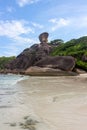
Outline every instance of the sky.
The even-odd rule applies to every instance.
[[[39,34],[43,32],[47,32],[49,33],[49,37],[48,41],[50,41],[56,39],[61,39],[65,42],[75,38],[78,38],[87,35],[87,0],[0,0],[0,57],[3,56],[16,56],[22,52],[25,48],[29,48],[32,45],[38,43],[40,43],[38,38]]]

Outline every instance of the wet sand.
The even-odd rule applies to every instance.
[[[20,123],[24,123],[24,117],[29,116],[32,120],[36,120],[40,123],[36,123],[34,128],[37,130],[87,130],[87,74],[83,74],[85,75],[71,77],[67,76],[67,77],[29,77],[29,79],[22,81],[21,81],[15,85],[14,85],[13,89],[9,90],[6,96],[6,92],[3,99],[4,100],[0,99],[0,129],[3,130],[22,130]],[[32,130],[31,128],[28,130]]]

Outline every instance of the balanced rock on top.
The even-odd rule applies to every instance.
[[[43,32],[45,33],[41,33],[39,36],[39,39],[42,44],[47,43],[48,42],[48,38],[49,34],[47,32]]]

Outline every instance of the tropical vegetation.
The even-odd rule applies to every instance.
[[[85,37],[82,37],[78,39],[73,39],[65,43],[62,42],[62,44],[59,44],[61,45],[55,48],[54,49],[51,54],[53,56],[59,55],[60,56],[72,56],[76,58],[76,66],[83,69],[87,70],[87,62],[82,60],[83,55],[84,56],[87,56],[87,36],[83,36]]]
[[[5,56],[1,57],[0,58],[0,70],[5,68],[6,64],[7,64],[14,59],[15,59],[15,56],[7,57],[3,57]]]

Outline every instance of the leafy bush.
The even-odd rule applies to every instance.
[[[76,66],[79,68],[83,69],[87,71],[87,63],[80,60],[79,59],[76,63]]]
[[[78,67],[82,68],[86,70],[87,70],[87,62],[83,62],[82,60],[82,56],[85,55],[87,56],[87,36],[83,37],[82,37],[78,39],[73,39],[67,42],[62,44],[58,47],[55,48],[51,54],[53,56],[59,55],[60,57],[60,55],[63,56],[72,56],[76,58],[77,59],[77,63],[76,63]]]

